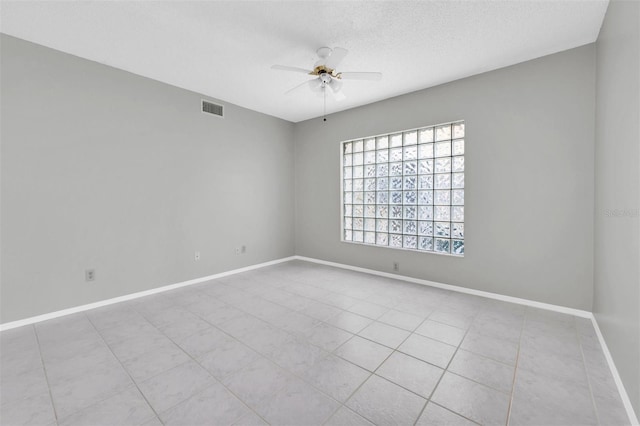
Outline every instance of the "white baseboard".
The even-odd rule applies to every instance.
[[[606,359],[615,382],[619,392],[631,424],[636,426],[640,425],[640,423],[631,403],[630,397],[627,393],[612,357],[605,340],[602,334],[596,319],[594,315],[592,315],[591,319],[599,341]]]
[[[49,313],[11,322],[0,324],[0,332],[11,329],[67,315],[163,292],[191,285],[293,260],[299,260],[341,268],[409,282],[493,299],[568,314],[591,319],[600,343],[626,410],[632,425],[640,426],[629,397],[623,384],[594,315],[590,312],[576,309],[493,293],[446,284],[354,266],[296,255],[207,276],[113,298]]]
[[[632,406],[630,400],[595,318],[592,312],[519,298],[446,284],[369,269],[312,258],[301,256],[293,256],[297,260],[306,261],[370,274],[439,288],[493,299],[508,302],[524,305],[590,319],[593,324],[601,346],[624,405],[630,421],[633,426],[640,426]]]
[[[80,312],[121,302],[139,298],[207,281],[232,275],[277,264],[293,260],[295,256],[288,257],[249,266],[181,282],[113,298],[57,311],[28,318],[0,324],[0,332],[15,328]]]
[[[588,311],[550,304],[509,296],[488,292],[447,284],[395,274],[359,267],[311,258],[300,256],[294,256],[295,259],[346,269],[399,280],[415,283],[448,290],[508,302],[529,306],[572,315],[585,318],[592,318],[592,313]]]

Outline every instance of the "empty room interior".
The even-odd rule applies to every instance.
[[[0,425],[147,425],[335,425],[639,425],[640,401],[640,0],[404,1],[0,1],[1,280],[0,285]]]

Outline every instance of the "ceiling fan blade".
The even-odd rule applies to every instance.
[[[278,65],[273,65],[270,69],[289,71],[301,73],[308,74],[312,71],[297,67]]]
[[[313,91],[318,92],[322,92],[323,86],[322,82],[319,78],[317,78],[308,81],[309,88]]]
[[[305,81],[302,83],[283,93],[286,95],[290,95],[293,93],[306,86],[307,87],[311,88],[312,90],[316,90],[319,86],[320,88],[321,83],[318,78],[313,78],[313,79]]]
[[[348,53],[348,50],[339,47],[335,47],[326,61],[325,64],[326,67],[332,69],[336,69],[336,68]]]
[[[338,74],[339,78],[343,79],[364,80],[378,81],[382,79],[382,73],[376,72],[342,72]]]

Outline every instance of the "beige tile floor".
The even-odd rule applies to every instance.
[[[300,261],[294,261],[7,331],[1,333],[0,421],[2,425],[245,425],[275,424],[300,425],[473,425],[623,425],[629,422],[590,320]]]

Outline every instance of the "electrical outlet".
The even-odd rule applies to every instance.
[[[194,256],[194,260],[197,261],[199,261],[201,257],[201,255],[199,251],[196,251]]]
[[[236,247],[235,250],[235,254],[237,255],[241,254],[241,247]]]
[[[85,281],[89,282],[90,281],[94,281],[95,279],[95,270],[93,269],[88,269],[86,270],[85,271]]]
[[[393,271],[394,271],[398,272],[399,270],[399,262],[394,262],[393,265]]]

